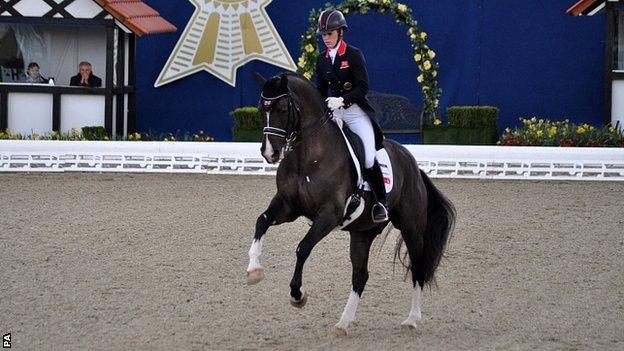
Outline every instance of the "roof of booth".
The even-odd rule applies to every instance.
[[[155,10],[146,4],[141,0],[93,0],[134,33],[139,36],[147,34],[168,33],[177,31],[176,27],[165,19]]]
[[[567,13],[575,16],[588,15],[590,16],[600,12],[600,11],[604,9],[605,3],[606,0],[580,0],[567,10]]]

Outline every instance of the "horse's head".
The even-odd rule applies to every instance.
[[[278,162],[284,155],[287,150],[289,142],[293,141],[300,126],[301,113],[299,104],[295,95],[288,85],[288,79],[286,74],[281,74],[270,79],[263,85],[259,105],[262,116],[264,138],[262,142],[261,153],[268,163],[272,164]]]

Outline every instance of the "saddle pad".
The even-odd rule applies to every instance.
[[[385,186],[386,193],[390,193],[393,187],[393,172],[391,163],[387,151],[384,149],[377,151],[376,156],[381,168]]]

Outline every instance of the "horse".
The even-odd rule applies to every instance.
[[[307,295],[302,288],[302,274],[304,265],[315,245],[336,228],[350,232],[350,258],[352,265],[352,289],[341,317],[336,326],[338,333],[345,336],[350,323],[354,321],[357,307],[367,281],[369,253],[374,240],[389,223],[374,223],[370,215],[372,195],[367,190],[363,195],[365,213],[342,228],[348,198],[357,192],[358,170],[353,163],[339,125],[331,120],[331,111],[326,108],[320,93],[304,76],[288,72],[263,81],[259,106],[264,127],[260,153],[269,164],[279,163],[276,176],[277,192],[264,212],[258,216],[249,255],[247,274],[247,284],[256,284],[264,278],[264,269],[259,262],[265,234],[270,226],[291,222],[303,215],[311,222],[311,227],[296,248],[296,263],[290,286],[290,305],[301,308],[307,303]],[[421,295],[424,285],[432,282],[455,223],[456,211],[453,205],[434,185],[424,172],[418,168],[417,163],[409,151],[397,142],[385,139],[382,143],[392,164],[394,186],[388,196],[389,222],[401,232],[395,250],[395,263],[397,257],[411,275],[412,285],[411,311],[401,325],[415,328],[421,320]],[[407,247],[407,259],[400,257],[402,242]]]

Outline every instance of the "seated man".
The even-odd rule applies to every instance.
[[[96,87],[102,87],[102,80],[98,77],[93,74],[91,68],[91,63],[83,61],[79,65],[79,73],[71,78],[70,85],[73,86]]]
[[[25,73],[24,74],[24,81],[27,83],[35,83],[46,84],[48,83],[48,79],[43,77],[40,73],[40,69],[39,65],[35,62],[31,62],[27,67],[27,69]]]

